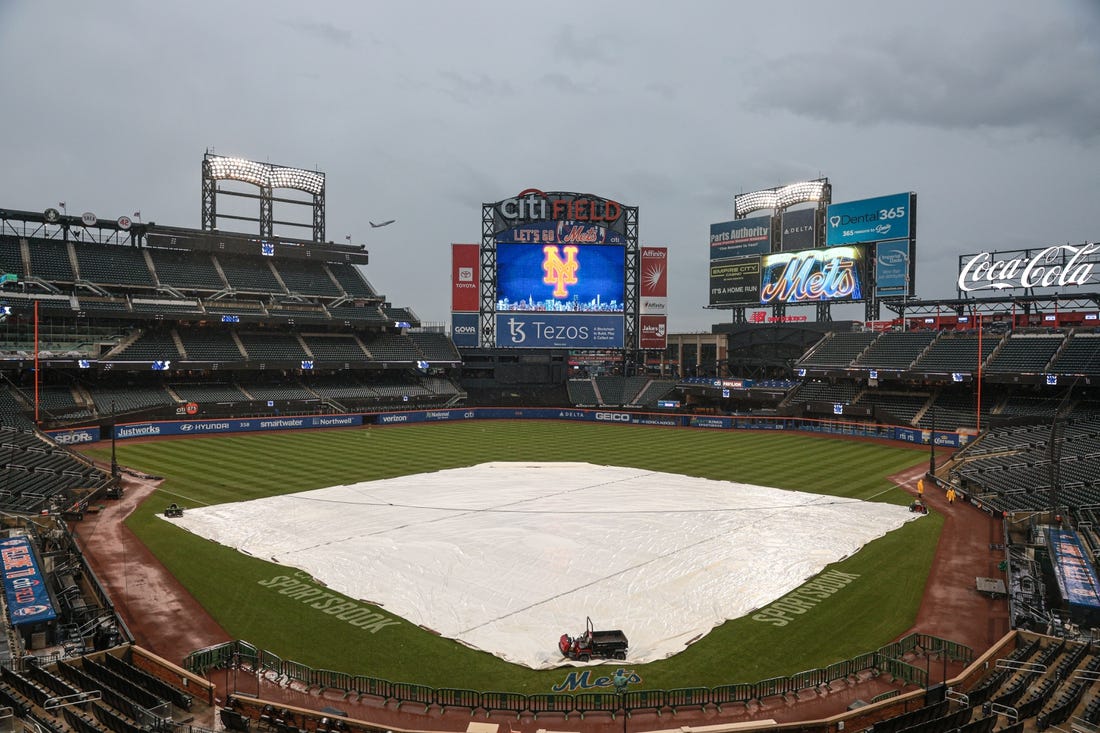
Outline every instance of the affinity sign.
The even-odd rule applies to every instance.
[[[910,237],[910,229],[912,206],[915,195],[911,193],[901,193],[893,195],[829,205],[826,216],[826,245],[830,246],[906,238]]]
[[[1085,243],[1077,245],[1058,245],[1039,250],[1017,250],[1006,253],[980,252],[961,264],[958,279],[958,289],[962,292],[989,289],[997,290],[1023,288],[1061,288],[1086,285],[1094,282],[1094,267],[1100,259],[1100,243]]]

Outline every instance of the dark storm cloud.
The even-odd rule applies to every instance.
[[[306,35],[310,36],[327,44],[349,47],[353,46],[353,34],[345,28],[340,28],[330,23],[299,19],[282,21],[286,26],[299,31]]]
[[[1063,137],[1085,142],[1100,136],[1100,45],[1090,13],[1040,13],[1037,7],[1025,14],[1006,3],[1005,12],[985,15],[969,23],[932,29],[932,34],[910,27],[870,33],[843,31],[830,42],[828,52],[798,52],[768,61],[753,73],[749,96],[752,104],[830,123],[919,125],[949,130],[1004,129],[1030,137]]]
[[[590,28],[580,29],[570,23],[559,27],[554,37],[553,50],[555,55],[560,62],[566,64],[589,64],[602,66],[614,62],[613,50],[615,45],[611,37],[605,32],[593,32]]]
[[[199,163],[204,150],[326,171],[328,238],[366,243],[372,259],[366,274],[394,303],[410,306],[427,321],[446,322],[449,308],[449,243],[481,240],[481,202],[501,200],[527,188],[590,192],[640,206],[640,243],[669,247],[670,328],[704,331],[729,315],[707,310],[708,226],[731,218],[734,194],[828,175],[836,202],[909,190],[919,193],[918,289],[921,297],[953,296],[958,253],[1096,238],[1098,82],[1099,1],[930,0],[902,5],[865,0],[764,3],[559,0],[553,7],[494,0],[475,2],[360,3],[335,0],[312,7],[293,1],[156,3],[139,0],[0,2],[0,97],[4,100],[0,207],[39,211],[60,201],[111,218],[136,211],[164,225],[198,227],[200,207]],[[370,229],[371,219],[398,219],[392,227]]]
[[[443,90],[454,99],[465,104],[479,104],[491,99],[499,99],[511,97],[516,94],[516,89],[510,81],[504,79],[496,78],[484,73],[472,74],[465,74],[450,70],[440,70],[439,77],[443,83]]]

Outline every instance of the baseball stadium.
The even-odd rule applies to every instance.
[[[0,209],[0,368],[2,563],[6,644],[0,646],[0,719],[9,731],[100,733],[246,731],[301,733],[412,731],[741,731],[975,733],[1060,729],[1092,733],[1100,720],[1100,589],[1095,562],[1100,550],[1100,403],[1091,386],[1100,369],[1094,242],[959,254],[958,298],[922,300],[916,287],[917,193],[836,202],[825,177],[733,196],[733,220],[710,225],[709,287],[716,322],[709,334],[669,333],[668,248],[644,245],[636,206],[594,194],[533,188],[481,205],[480,241],[439,246],[452,257],[452,322],[422,323],[412,303],[392,303],[371,279],[368,248],[326,239],[324,173],[207,153],[202,160],[202,218],[198,228],[88,213]],[[859,320],[835,320],[832,310],[863,313]]]

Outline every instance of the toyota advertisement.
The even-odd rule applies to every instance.
[[[476,244],[452,244],[452,312],[476,312],[479,308],[479,266],[480,246]]]

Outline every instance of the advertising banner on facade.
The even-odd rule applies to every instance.
[[[710,290],[709,305],[716,305],[758,302],[760,282],[760,257],[754,257],[710,263]]]
[[[82,428],[50,431],[43,431],[59,445],[72,445],[96,442],[100,440],[100,429],[97,427]]]
[[[667,317],[663,315],[639,315],[639,348],[646,350],[664,350],[667,345]]]
[[[479,327],[479,313],[452,313],[451,339],[457,347],[477,347],[479,343],[478,333]]]
[[[999,291],[1035,288],[1053,288],[1064,292],[1067,288],[1096,287],[1100,278],[1097,274],[1100,269],[1100,243],[1089,243],[1056,245],[1042,248],[974,253],[960,256],[958,283],[959,293],[987,290]]]
[[[771,216],[758,216],[710,225],[710,257],[711,261],[739,257],[766,254],[771,251]]]
[[[120,440],[153,437],[243,432],[346,427],[354,427],[363,425],[363,415],[349,415],[304,416],[298,417],[272,417],[245,419],[148,422],[119,425],[115,428],[115,439]]]
[[[479,310],[479,268],[480,246],[476,244],[452,244],[452,305],[451,310],[457,312],[475,312]]]
[[[609,314],[531,311],[527,312],[497,313],[496,318],[496,347],[540,348],[619,349],[624,347],[624,319],[622,315]]]
[[[906,238],[910,237],[911,215],[915,193],[900,193],[892,195],[830,205],[826,213],[826,245],[830,246]]]
[[[817,208],[784,211],[781,218],[780,237],[780,250],[785,251],[793,251],[814,248],[816,241]]]
[[[640,313],[644,315],[667,315],[667,300],[668,260],[667,247],[642,247],[640,255]]]
[[[26,537],[11,537],[0,541],[0,564],[10,620],[13,626],[17,626],[52,620],[58,617],[51,602],[45,579],[39,571],[30,542]]]
[[[912,269],[909,239],[884,242],[880,242],[875,245],[876,257],[875,263],[876,295],[880,297],[898,296],[912,293],[913,289],[911,274]]]

